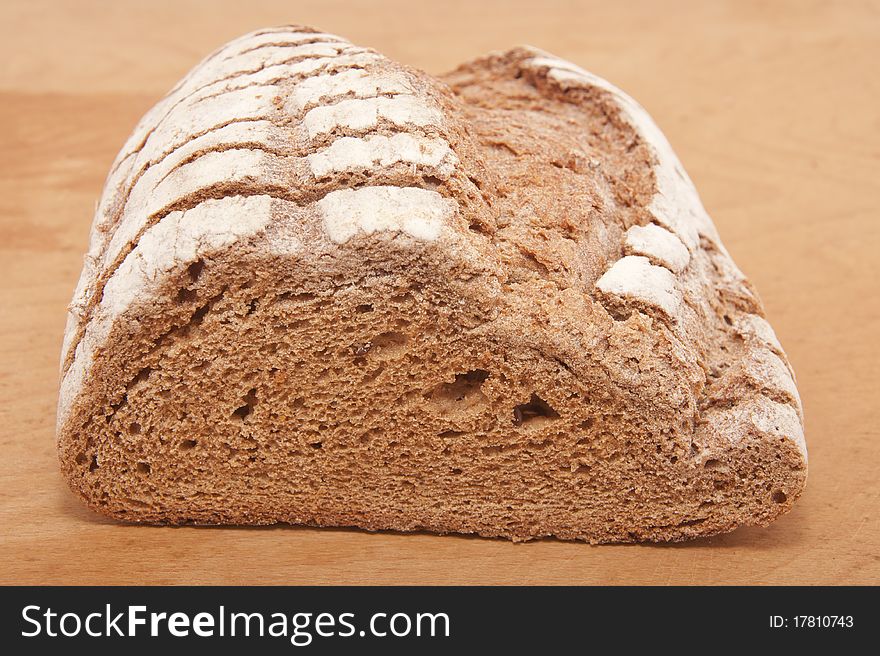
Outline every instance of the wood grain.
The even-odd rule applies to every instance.
[[[880,582],[878,507],[880,311],[877,209],[880,205],[880,6],[865,2],[444,2],[340,1],[274,2],[45,2],[5,0],[0,11],[0,269],[0,583],[383,583],[828,584]],[[796,368],[807,417],[810,477],[806,493],[791,513],[767,529],[742,529],[725,536],[676,546],[593,546],[548,540],[521,545],[495,540],[294,528],[155,528],[118,525],[91,514],[68,492],[58,472],[53,442],[59,354],[67,301],[76,282],[96,199],[111,160],[138,119],[187,69],[220,43],[254,28],[287,22],[313,24],[435,73],[476,55],[523,42],[543,47],[612,80],[645,104],[674,144],[736,261],[761,290],[768,313]]]

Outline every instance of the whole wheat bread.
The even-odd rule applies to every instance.
[[[246,34],[207,57],[143,118],[113,164],[94,220],[90,247],[72,304],[63,349],[57,442],[63,471],[73,489],[96,511],[123,520],[154,523],[276,523],[469,533],[522,540],[543,536],[596,541],[681,540],[771,521],[789,509],[805,485],[807,466],[800,401],[789,364],[754,290],[727,254],[691,183],[661,132],[638,104],[613,86],[570,63],[528,47],[489,55],[437,79],[329,34],[288,26]]]

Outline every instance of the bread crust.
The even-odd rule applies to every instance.
[[[597,542],[683,539],[771,521],[790,508],[805,486],[807,461],[801,405],[791,367],[750,284],[732,261],[677,157],[646,111],[620,90],[568,62],[529,47],[491,55],[435,79],[332,35],[292,25],[256,32],[229,43],[203,61],[142,119],[111,169],[93,224],[90,248],[70,310],[63,348],[57,436],[62,468],[73,489],[95,510],[123,520],[157,523],[294,523],[473,533],[521,540],[549,535]]]

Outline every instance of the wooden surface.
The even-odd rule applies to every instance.
[[[301,2],[48,2],[3,0],[0,11],[0,473],[0,583],[639,583],[658,584],[879,583],[880,571],[878,508],[880,301],[878,297],[880,174],[880,9],[876,3],[768,2],[387,2],[317,1]],[[68,491],[58,472],[54,444],[58,362],[66,306],[78,275],[95,203],[110,163],[137,120],[185,71],[216,46],[250,29],[288,22],[312,24],[434,73],[493,49],[531,42],[610,79],[640,100],[664,129],[688,169],[735,260],[756,284],[796,370],[805,407],[810,469],[807,491],[791,513],[770,527],[675,546],[603,546],[546,541],[517,545],[498,540],[289,528],[158,528],[118,525],[89,513]]]

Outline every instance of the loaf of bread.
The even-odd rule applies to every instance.
[[[135,523],[294,524],[466,533],[523,540],[545,536],[596,542],[667,541],[721,533],[745,524],[766,525],[790,508],[805,485],[807,466],[801,407],[791,368],[754,290],[728,255],[685,172],[661,132],[638,104],[606,81],[532,47],[488,55],[437,79],[327,33],[287,26],[244,35],[207,57],[144,117],[112,166],[96,215],[63,346],[57,441],[62,469],[73,490],[98,512]]]

